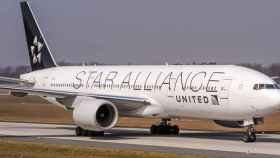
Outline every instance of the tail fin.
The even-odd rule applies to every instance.
[[[22,1],[20,4],[21,8],[23,21],[25,30],[27,45],[29,53],[30,60],[32,71],[40,70],[43,69],[47,68],[56,67],[57,65],[52,55],[45,39],[40,28],[34,15],[27,1]]]

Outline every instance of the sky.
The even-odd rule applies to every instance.
[[[208,62],[216,62],[220,64],[255,63],[268,64],[280,62],[280,0],[274,0],[30,0],[30,3],[47,40],[56,61],[81,62],[87,62],[92,61],[109,64],[163,64],[167,62],[171,64],[177,63]],[[1,0],[0,11],[0,66],[25,65],[29,64],[23,26],[19,6],[19,0]]]

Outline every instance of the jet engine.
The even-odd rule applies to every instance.
[[[98,131],[102,131],[107,130],[113,128],[116,124],[118,120],[118,111],[115,105],[112,103],[105,100],[91,98],[87,98],[79,102],[79,104],[75,106],[73,113],[73,119],[76,125],[82,128],[87,130]]]

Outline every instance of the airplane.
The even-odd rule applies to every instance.
[[[151,135],[180,135],[179,126],[170,124],[171,119],[190,118],[207,119],[212,120],[221,126],[233,128],[245,128],[243,142],[256,142],[256,126],[264,123],[264,117],[280,110],[280,89],[276,82],[264,74],[248,68],[232,65],[148,65],[100,66],[96,65],[92,66],[59,66],[56,62],[28,2],[24,0],[20,3],[25,31],[27,47],[32,71],[25,74],[21,74],[19,78],[0,77],[0,81],[6,83],[0,85],[0,89],[9,90],[11,95],[19,97],[23,97],[29,95],[33,95],[41,97],[56,105],[73,112],[73,119],[76,126],[75,132],[77,136],[104,136],[104,132],[111,129],[116,126],[119,117],[132,117],[157,118],[162,121],[158,124],[152,125],[150,129]]]

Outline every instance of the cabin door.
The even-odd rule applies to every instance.
[[[231,86],[232,82],[232,79],[226,78],[222,80],[221,81],[221,85],[219,91],[219,104],[221,105],[225,105],[229,103],[230,91]]]

